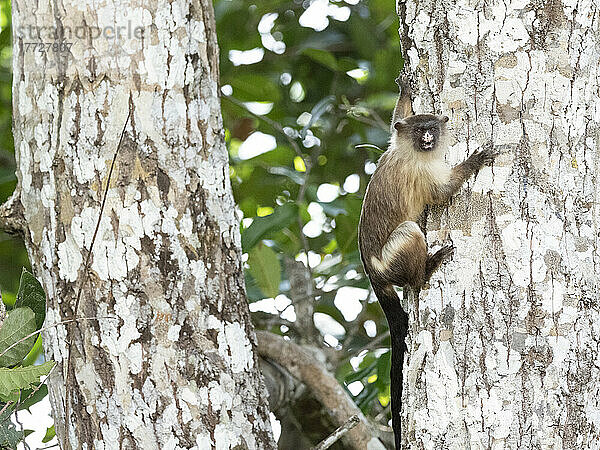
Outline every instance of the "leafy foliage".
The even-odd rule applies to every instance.
[[[11,393],[15,391],[28,388],[35,383],[39,383],[41,377],[48,374],[54,365],[54,361],[46,361],[46,362],[37,366],[17,367],[10,369],[4,367],[0,367],[0,399],[5,399],[10,396]]]
[[[35,343],[36,335],[30,335],[36,331],[35,313],[28,307],[19,307],[9,312],[0,329],[0,367],[9,367],[20,363],[29,352]],[[0,374],[0,392],[2,381]]]
[[[31,388],[22,388],[20,395],[20,401],[16,409],[18,410],[28,410],[32,406],[42,400],[48,393],[48,386],[44,383],[39,383],[37,380],[31,383]]]
[[[54,365],[54,361],[48,361],[40,365],[24,367],[8,368],[0,368],[0,399],[6,399],[14,391],[28,388],[35,383],[39,383],[40,377],[48,374]]]
[[[23,439],[23,432],[18,431],[15,426],[10,419],[12,411],[6,410],[0,414],[0,449],[11,449],[16,448],[18,443]]]
[[[398,92],[394,81],[402,66],[394,4],[385,0],[355,2],[329,1],[331,10],[350,12],[346,21],[327,16],[328,25],[319,32],[301,24],[309,3],[270,0],[250,5],[242,0],[217,0],[215,6],[221,62],[222,107],[230,159],[232,184],[236,200],[243,214],[242,245],[247,257],[245,265],[248,296],[255,311],[268,297],[291,297],[289,273],[280,269],[286,259],[299,259],[309,264],[315,291],[312,305],[315,313],[345,331],[334,335],[321,326],[322,339],[338,348],[341,360],[336,369],[341,384],[362,383],[363,389],[354,399],[364,411],[378,415],[389,404],[389,341],[386,321],[363,273],[357,246],[357,230],[363,194],[370,173],[389,137],[389,120]],[[355,299],[344,299],[361,294],[359,317],[351,318],[344,314],[345,303],[356,303]],[[294,337],[294,330],[286,326],[273,329],[272,324],[278,322],[276,316],[260,325]],[[274,146],[253,139],[261,133],[275,138]],[[240,55],[248,51],[261,56],[244,60]],[[381,336],[374,346],[375,332]]]
[[[44,437],[42,440],[43,443],[47,443],[51,441],[55,436],[55,428],[53,424],[52,426],[48,428]]]
[[[242,247],[245,251],[253,248],[263,239],[268,238],[278,232],[294,224],[297,219],[298,213],[298,208],[294,203],[290,202],[279,206],[277,206],[271,214],[265,217],[256,217],[250,226],[246,229],[242,235]]]
[[[48,392],[46,386],[40,382],[40,377],[48,374],[55,364],[52,360],[39,365],[32,365],[31,360],[36,358],[32,355],[34,347],[41,347],[41,342],[36,333],[43,325],[45,314],[45,293],[40,284],[31,273],[23,269],[16,299],[12,309],[6,314],[0,327],[0,408],[3,412],[0,416],[0,448],[16,448],[17,444],[32,431],[28,430],[19,432],[15,428],[10,419],[12,412],[27,409],[44,398]]]

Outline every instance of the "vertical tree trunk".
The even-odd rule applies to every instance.
[[[26,224],[25,238],[32,264],[48,295],[48,325],[76,316],[100,317],[51,329],[45,336],[47,356],[60,363],[50,383],[51,401],[62,448],[201,448],[273,448],[264,389],[253,352],[254,336],[249,317],[241,268],[239,232],[231,193],[218,94],[218,55],[212,6],[209,0],[181,1],[73,3],[17,1],[13,3],[14,58],[14,127],[19,183],[13,202],[13,213],[21,213]],[[49,43],[44,52],[30,43]],[[117,145],[124,130],[122,146]]]
[[[450,238],[457,249],[453,259],[437,273],[419,299],[408,304],[412,325],[404,393],[403,426],[406,448],[449,449],[478,448],[597,448],[600,436],[598,347],[600,343],[599,274],[599,212],[598,150],[600,136],[599,13],[595,2],[556,0],[551,1],[487,2],[430,0],[425,2],[398,1],[403,49],[408,58],[406,64],[416,83],[415,111],[447,114],[456,140],[446,159],[453,165],[490,142],[505,153],[492,168],[484,168],[447,207],[432,211],[428,220],[430,246]]]

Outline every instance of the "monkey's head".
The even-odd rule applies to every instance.
[[[428,114],[420,114],[418,115],[409,116],[394,123],[394,127],[399,137],[407,140],[413,143],[413,148],[419,152],[431,152],[437,149],[440,142],[445,135],[446,131],[446,124],[448,121],[448,116],[440,116]]]

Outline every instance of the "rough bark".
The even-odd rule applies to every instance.
[[[54,329],[45,334],[46,355],[60,364],[50,384],[50,397],[61,448],[199,448],[273,448],[265,392],[253,351],[255,339],[249,318],[241,266],[239,231],[231,192],[218,95],[218,55],[212,6],[209,0],[130,2],[37,2],[13,1],[14,59],[14,127],[18,182],[17,193],[22,217],[12,223],[26,223],[25,239],[31,262],[48,295],[48,325],[75,315],[100,318]],[[50,47],[43,53],[31,48],[30,42],[73,43],[70,52]],[[143,37],[134,35],[137,26],[143,27]],[[118,140],[125,125],[124,140],[119,149]],[[69,352],[73,352],[72,367],[67,363]],[[103,35],[94,37],[96,26]]]
[[[432,211],[428,219],[428,240],[431,246],[450,238],[457,249],[453,259],[438,272],[417,300],[408,301],[412,326],[405,379],[403,422],[405,448],[449,449],[482,448],[540,449],[545,448],[598,448],[600,429],[598,347],[600,343],[599,274],[599,182],[597,178],[600,134],[599,14],[596,2],[557,0],[549,1],[473,1],[398,1],[403,48],[416,91],[413,103],[416,112],[446,113],[456,140],[446,159],[455,164],[489,142],[505,152],[492,168],[484,168],[447,207]]]

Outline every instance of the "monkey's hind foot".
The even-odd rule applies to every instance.
[[[451,258],[454,252],[455,248],[453,245],[445,245],[440,249],[433,254],[428,255],[425,266],[425,273],[424,282],[427,283],[432,275],[440,266],[443,262]]]

